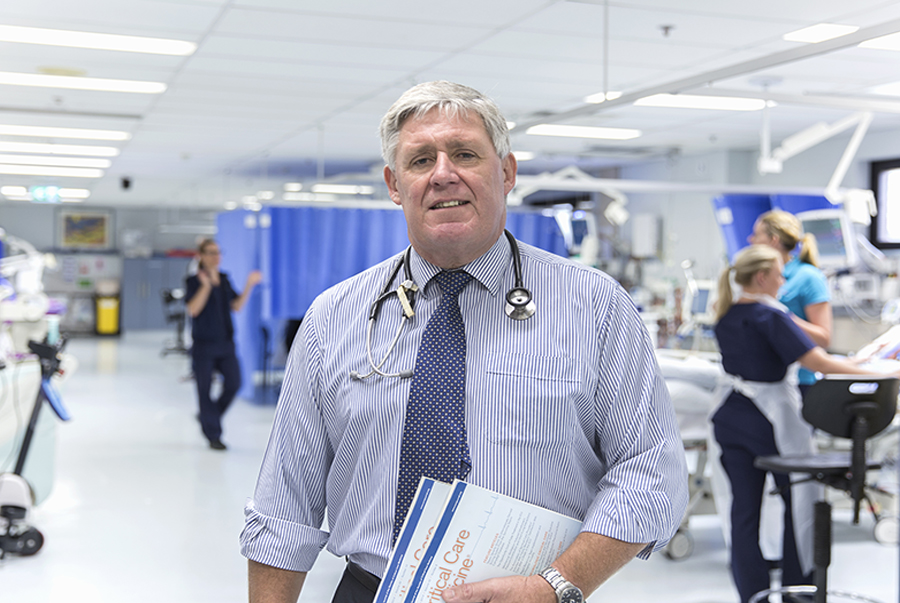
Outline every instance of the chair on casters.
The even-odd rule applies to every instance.
[[[174,342],[168,342],[161,352],[161,356],[166,357],[169,353],[188,354],[189,350],[185,347],[184,337],[185,323],[186,325],[185,307],[183,301],[185,293],[182,289],[162,289],[161,294],[163,302],[166,322],[175,324],[176,334],[176,338]]]
[[[880,469],[879,463],[866,459],[866,440],[889,427],[896,411],[900,380],[893,378],[878,378],[863,376],[837,375],[826,377],[813,385],[804,397],[802,414],[804,419],[815,428],[836,437],[851,439],[851,451],[795,456],[777,456],[757,457],[755,467],[775,473],[801,473],[810,476],[798,483],[814,480],[848,493],[853,503],[853,524],[859,523],[861,501],[866,500],[877,522],[880,518],[866,492],[866,471]],[[827,590],[827,571],[831,554],[831,504],[825,501],[815,502],[814,525],[814,585],[786,587],[762,591],[751,598],[750,603],[762,601],[775,592],[813,595],[814,603],[825,603],[829,594],[875,603],[880,602],[860,595]]]

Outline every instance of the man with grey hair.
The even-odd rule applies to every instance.
[[[448,82],[431,82],[412,87],[391,107],[381,124],[385,180],[392,200],[404,209],[411,249],[327,290],[313,302],[291,352],[271,436],[253,499],[247,504],[241,551],[249,560],[250,603],[294,603],[321,547],[349,560],[333,601],[339,603],[371,602],[419,477],[456,478],[583,520],[582,530],[571,546],[540,574],[493,579],[449,588],[441,594],[447,602],[578,603],[636,555],[645,557],[662,547],[678,527],[687,504],[687,473],[673,410],[655,360],[652,343],[631,300],[620,286],[600,272],[518,242],[505,231],[506,196],[515,184],[516,166],[505,121],[496,104],[471,88]],[[386,324],[367,335],[371,304],[379,291],[387,293],[378,313]],[[415,294],[415,312],[406,312],[405,297]],[[321,530],[327,509],[329,531]]]

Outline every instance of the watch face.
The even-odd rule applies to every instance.
[[[567,588],[569,589],[564,590],[559,598],[559,603],[583,603],[584,600],[582,592],[577,587]]]

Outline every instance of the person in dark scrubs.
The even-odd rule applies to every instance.
[[[221,419],[236,395],[241,385],[240,369],[233,338],[234,330],[230,312],[242,309],[253,288],[261,281],[261,273],[255,270],[249,274],[243,292],[239,294],[233,288],[227,274],[219,271],[221,253],[218,245],[213,239],[204,239],[198,247],[198,272],[186,279],[186,307],[192,319],[192,369],[197,386],[199,407],[199,418],[204,436],[208,439],[210,447],[215,450],[227,450],[222,438]],[[214,370],[223,376],[223,388],[217,400],[211,398],[211,384]]]
[[[801,417],[802,404],[796,372],[799,365],[824,374],[834,373],[868,375],[877,374],[853,362],[828,354],[810,338],[776,297],[785,280],[782,253],[770,246],[757,243],[742,250],[720,277],[715,332],[722,356],[722,365],[731,385],[725,389],[723,401],[712,414],[714,437],[721,451],[720,461],[731,485],[731,571],[741,602],[746,603],[757,593],[770,588],[769,568],[760,548],[759,535],[766,471],[754,467],[754,461],[757,456],[807,454],[815,451],[812,428]],[[781,584],[786,585],[810,584],[812,569],[812,504],[819,497],[815,483],[788,485],[788,475],[773,475],[784,499],[782,575]],[[900,371],[883,376],[900,378]],[[785,601],[805,600],[785,597]],[[739,288],[732,290],[732,279]]]

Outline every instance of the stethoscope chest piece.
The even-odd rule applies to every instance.
[[[505,314],[515,320],[525,320],[531,317],[535,313],[536,307],[530,291],[522,287],[517,287],[507,292],[506,297]]]

